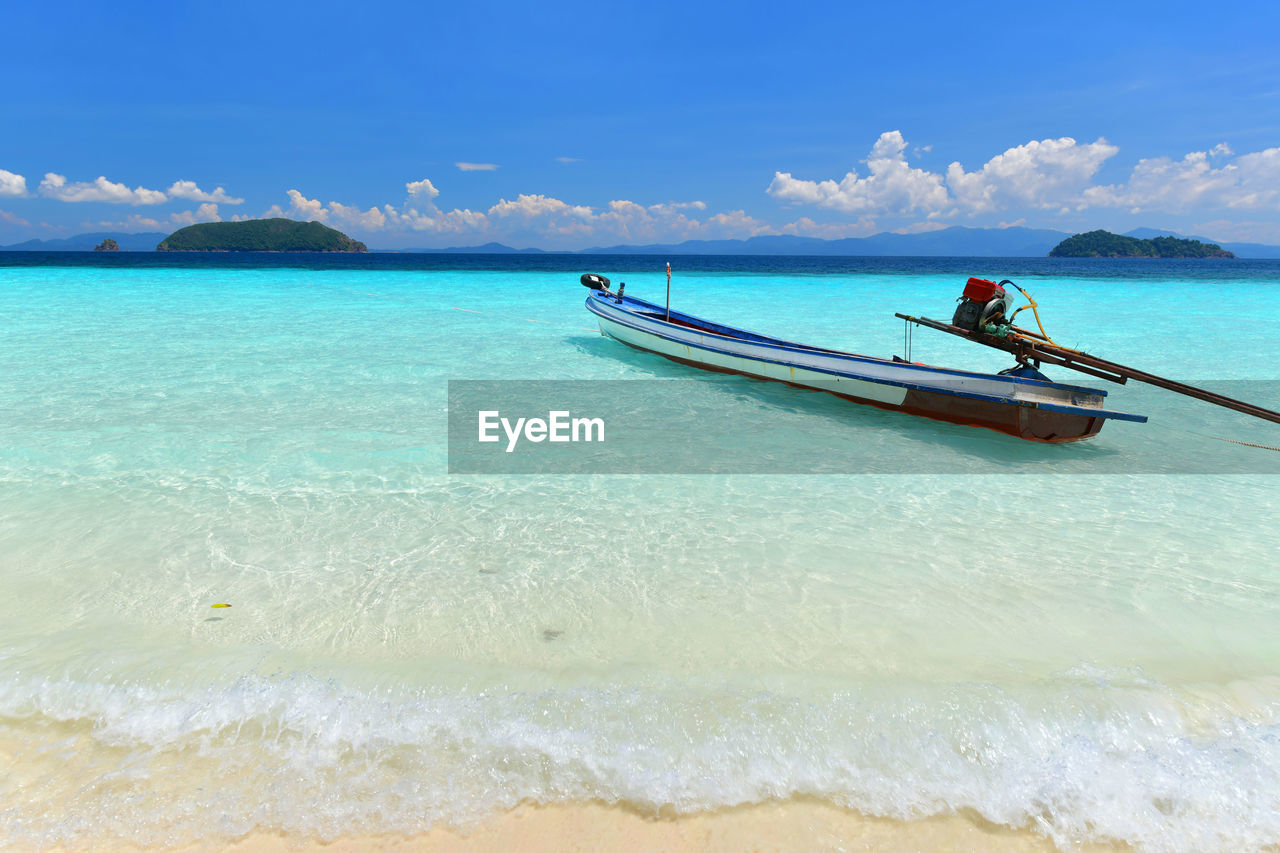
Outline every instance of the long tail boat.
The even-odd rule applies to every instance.
[[[614,292],[604,275],[584,274],[580,282],[592,290],[585,307],[596,316],[602,334],[623,343],[698,368],[753,377],[831,393],[854,402],[953,423],[989,428],[1031,441],[1071,442],[1096,435],[1107,420],[1146,422],[1148,417],[1104,408],[1107,391],[1051,381],[1038,370],[1046,362],[1122,384],[1130,377],[1280,423],[1280,414],[1053,344],[1048,337],[1013,325],[1013,318],[1024,308],[1036,309],[1035,301],[1010,313],[1012,298],[1003,285],[1008,284],[1027,294],[1010,281],[998,283],[976,278],[969,279],[951,324],[899,314],[905,322],[948,332],[1014,354],[1016,365],[998,373],[980,373],[912,362],[909,357],[882,358],[807,345],[728,326],[670,309],[661,305],[625,295],[625,283]]]

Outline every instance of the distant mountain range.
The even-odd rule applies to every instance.
[[[1001,229],[966,228],[958,226],[915,234],[883,233],[867,237],[828,240],[820,238],[784,235],[757,236],[743,240],[693,240],[675,244],[657,244],[645,246],[616,246],[587,249],[585,253],[631,254],[729,254],[863,256],[1000,256],[1007,257],[1042,256],[1070,234],[1064,232],[1017,227]]]
[[[785,235],[758,236],[741,240],[690,240],[675,244],[619,245],[584,249],[577,254],[650,254],[875,256],[1044,257],[1059,243],[1072,236],[1071,232],[1020,227],[1000,228],[975,228],[955,226],[933,231],[914,234],[883,233],[861,238],[828,239]],[[1246,243],[1225,243],[1166,230],[1139,228],[1125,234],[1139,239],[1166,236],[1216,243],[1240,258],[1280,258],[1280,246]],[[489,243],[482,246],[420,251],[509,254],[543,252],[537,249],[517,249],[498,243]]]
[[[0,247],[0,251],[91,251],[106,238],[112,238],[118,243],[120,251],[155,251],[157,246],[168,234],[153,232],[141,233],[93,232],[60,239],[43,240],[37,239]]]
[[[418,253],[459,253],[482,254],[545,254],[545,250],[534,248],[517,249],[497,242],[490,242],[479,246],[467,247],[453,247],[442,249],[418,248],[394,249],[387,250],[374,248],[373,252]]]
[[[573,254],[668,254],[868,256],[1046,257],[1051,249],[1073,234],[1062,231],[1019,227],[1001,228],[974,228],[957,226],[916,234],[883,233],[867,237],[830,240],[786,235],[757,236],[743,240],[692,240],[674,244],[622,245],[589,248]],[[159,233],[127,234],[115,232],[99,232],[55,240],[33,240],[1,247],[0,251],[90,251],[108,236],[118,241],[121,251],[152,251],[167,235]],[[1280,246],[1251,243],[1228,243],[1167,230],[1137,228],[1125,235],[1142,239],[1165,236],[1213,242],[1240,258],[1280,258]],[[420,253],[541,254],[544,250],[533,248],[518,249],[492,241],[483,245],[466,247],[375,250]]]
[[[1187,235],[1172,231],[1146,228],[1139,228],[1128,232],[1124,235],[1141,239],[1149,239],[1157,237],[1171,237],[1196,240],[1206,243],[1215,243],[1240,258],[1280,258],[1280,247],[1257,243],[1221,242],[1203,236]]]

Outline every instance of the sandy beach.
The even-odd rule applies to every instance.
[[[169,847],[114,846],[116,853],[169,850],[181,853],[206,853],[217,850],[232,853],[344,853],[376,849],[406,853],[482,853],[508,851],[527,853],[591,853],[595,851],[828,851],[988,851],[992,853],[1044,853],[1058,849],[1051,841],[1029,829],[1013,830],[990,823],[977,816],[952,815],[909,821],[871,818],[821,802],[801,799],[782,803],[756,805],[680,817],[653,817],[627,808],[597,804],[551,807],[524,807],[466,831],[438,829],[417,836],[371,835],[344,837],[325,842],[259,832],[229,844],[191,844]],[[1090,844],[1070,848],[1085,853],[1130,849],[1122,845]]]

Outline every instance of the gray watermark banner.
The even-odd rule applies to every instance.
[[[1108,420],[1099,435],[1078,442],[1048,443],[1023,440],[991,429],[945,422],[853,402],[830,393],[735,376],[683,380],[451,380],[448,384],[448,471],[452,474],[1050,474],[1280,474],[1280,425],[1134,383],[1107,389],[1106,408],[1150,416],[1148,424]],[[1270,408],[1280,408],[1280,381],[1240,381],[1196,382],[1200,387]]]

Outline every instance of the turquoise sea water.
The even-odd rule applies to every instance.
[[[676,379],[691,370],[600,338],[582,304],[584,264],[628,283],[628,293],[660,301],[666,283],[658,259],[488,259],[422,265],[319,259],[304,265],[203,261],[185,266],[57,263],[0,268],[0,828],[0,845],[229,840],[255,828],[316,837],[465,825],[520,803],[609,802],[670,815],[806,795],[887,818],[967,812],[1069,843],[1114,838],[1155,850],[1243,850],[1280,843],[1280,453],[1223,442],[1213,435],[1280,447],[1280,428],[1187,400],[1112,387],[1112,404],[1153,415],[1148,425],[1110,423],[1093,441],[1058,448],[841,403],[772,385],[822,439],[864,448],[874,474],[807,476],[451,476],[446,473],[446,383],[452,379]],[[1048,330],[1062,342],[1180,379],[1222,381],[1280,409],[1280,264],[1083,264],[983,261],[710,260],[675,274],[676,305],[693,314],[807,342],[885,356],[903,350],[897,311],[947,317],[967,274],[1014,277],[1039,299]],[[1004,357],[917,331],[914,358],[961,368],[1004,368]],[[1230,474],[1187,474],[1186,460],[1219,465]],[[954,474],[955,459],[974,459],[976,474]],[[774,404],[744,380],[750,405]],[[1133,457],[1130,469],[1085,465]]]

